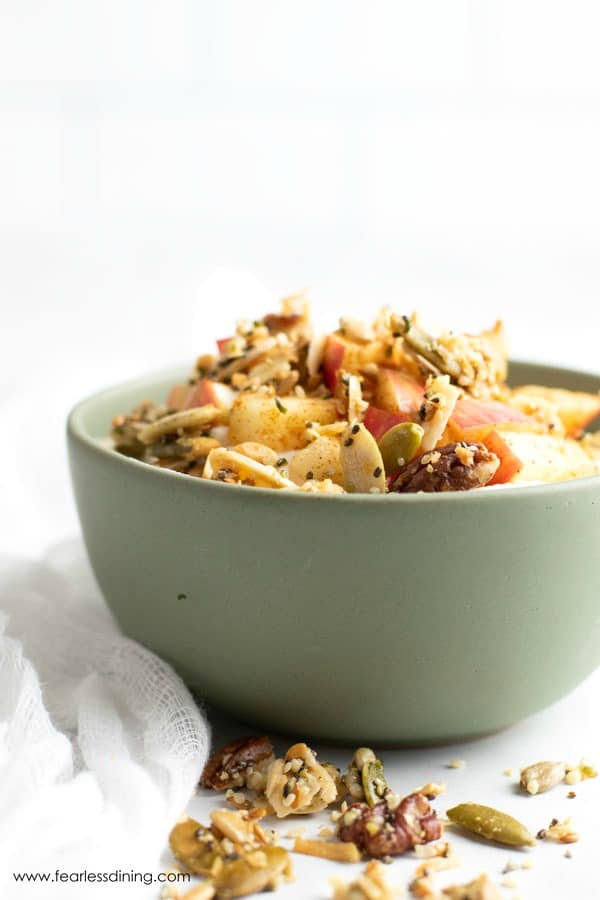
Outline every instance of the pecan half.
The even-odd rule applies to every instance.
[[[391,805],[385,800],[372,807],[360,802],[352,804],[339,820],[338,835],[342,841],[352,841],[370,857],[377,858],[399,855],[416,846],[440,838],[442,829],[434,811],[424,796],[416,792],[404,798],[397,806]]]
[[[263,319],[263,323],[271,334],[283,332],[288,332],[296,327],[303,320],[303,316],[297,313],[293,313],[288,315],[282,314],[267,314]]]
[[[491,480],[499,465],[499,458],[479,442],[459,442],[448,444],[426,453],[422,454],[400,469],[393,478],[390,485],[390,492],[410,493],[422,491],[429,492],[464,491],[483,486]]]
[[[250,787],[256,789],[264,788],[266,781],[266,770],[274,758],[273,747],[268,737],[247,737],[234,740],[213,754],[206,764],[200,779],[200,786],[218,791],[233,788]],[[254,783],[256,777],[261,776],[260,781],[265,783],[260,785]]]

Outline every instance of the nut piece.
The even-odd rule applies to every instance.
[[[348,862],[352,863],[359,862],[361,858],[361,854],[356,845],[350,842],[318,840],[309,840],[297,837],[294,844],[293,851],[299,853],[313,856],[339,862]]]
[[[448,818],[454,823],[469,831],[491,840],[504,844],[515,846],[535,846],[535,839],[524,825],[510,815],[483,805],[472,803],[463,803],[447,811]]]
[[[255,790],[264,790],[266,783],[266,771],[275,758],[272,745],[268,737],[245,737],[233,741],[211,755],[203,770],[200,780],[200,786],[218,791],[234,788],[248,787]]]
[[[266,846],[260,850],[256,850],[243,857],[224,864],[214,878],[213,883],[219,900],[225,900],[244,896],[266,890],[273,890],[284,880],[290,880],[292,876],[291,860],[286,850],[277,846]]]
[[[241,453],[222,447],[217,447],[209,453],[202,473],[204,478],[229,483],[237,483],[251,486],[281,489],[282,488],[295,488],[294,483],[282,476],[274,466],[265,465]]]
[[[520,777],[520,784],[526,791],[532,795],[546,791],[562,782],[567,772],[567,765],[563,762],[543,761],[531,765],[521,770]]]
[[[203,883],[192,888],[183,895],[177,893],[164,895],[165,899],[170,896],[173,896],[174,900],[212,900],[215,896],[215,890],[213,886],[210,882],[203,882]],[[161,893],[161,900],[163,896]]]
[[[224,418],[223,412],[213,405],[205,405],[201,407],[191,408],[166,415],[142,427],[138,432],[138,439],[145,444],[151,444],[164,434],[174,434],[187,429],[201,429],[209,425],[222,422]]]
[[[374,438],[364,425],[353,421],[342,435],[341,457],[341,464],[343,476],[343,486],[349,493],[386,493],[386,481],[383,460],[378,446]]]
[[[445,445],[435,450],[421,455],[410,462],[398,472],[390,487],[391,491],[400,493],[429,492],[464,491],[483,486],[489,482],[498,468],[500,459],[494,454],[489,452],[482,443],[459,442]]]
[[[491,882],[486,874],[482,874],[468,884],[451,886],[443,889],[442,896],[451,900],[501,900],[501,894],[497,887]]]
[[[269,839],[257,821],[266,813],[265,808],[249,811],[234,811],[226,809],[219,809],[211,811],[211,830],[221,839],[227,839],[235,844],[260,848],[263,844],[268,843]]]
[[[338,824],[338,834],[341,840],[353,842],[370,857],[379,858],[401,854],[417,845],[439,839],[442,832],[441,826],[424,795],[410,794],[392,809],[385,800],[371,807],[364,803],[353,803],[341,817]]]
[[[386,881],[384,866],[372,859],[367,865],[363,873],[354,881],[347,884],[338,879],[331,880],[334,891],[333,900],[394,900],[400,893],[398,889],[390,887]]]
[[[289,748],[283,759],[277,759],[270,765],[265,793],[278,818],[283,818],[291,814],[306,814],[322,810],[337,799],[338,789],[332,769],[319,763],[314,752],[305,743],[298,743]]]

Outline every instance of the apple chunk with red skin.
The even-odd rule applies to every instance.
[[[364,416],[364,424],[366,428],[378,442],[385,433],[395,425],[412,420],[411,415],[404,413],[396,413],[370,405],[367,409]]]
[[[401,413],[410,418],[416,414],[424,399],[424,386],[412,378],[394,369],[384,367],[380,367],[377,378],[377,382],[374,392],[373,400],[376,407],[395,413]]]
[[[215,381],[207,378],[201,378],[192,388],[186,404],[186,408],[190,408],[208,405],[213,405],[221,409],[230,409],[236,396],[236,392],[227,385]]]
[[[372,341],[365,343],[351,340],[339,332],[336,332],[327,336],[323,357],[323,380],[329,391],[335,392],[340,372],[357,373],[370,363],[381,364],[385,353],[385,345],[380,341]]]
[[[340,334],[332,334],[327,337],[324,353],[323,362],[323,380],[329,391],[335,392],[339,372],[341,371],[349,342],[345,340]]]
[[[232,336],[216,340],[216,344],[220,355],[227,354],[228,347],[230,342],[235,339]]]
[[[492,400],[482,401],[463,395],[457,402],[451,417],[450,424],[459,429],[485,425],[500,425],[514,423],[523,425],[532,424],[532,419],[519,410],[499,401]]]
[[[499,458],[500,464],[494,475],[488,483],[490,485],[508,483],[522,469],[523,463],[504,440],[499,432],[490,425],[484,425],[464,429],[460,434],[460,440],[471,442],[478,442],[483,444],[488,450]]]
[[[226,385],[207,378],[202,378],[193,385],[176,385],[171,388],[167,401],[168,408],[174,410],[183,410],[208,405],[212,405],[222,409],[230,409],[237,393]]]

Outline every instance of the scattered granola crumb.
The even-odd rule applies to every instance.
[[[350,883],[343,882],[339,879],[332,879],[331,881],[334,891],[333,900],[393,900],[400,895],[400,889],[390,886],[386,880],[383,866],[376,861],[372,860],[367,865],[363,873],[354,881]]]
[[[466,884],[450,886],[442,890],[441,896],[450,900],[501,900],[501,896],[500,892],[496,886],[484,872],[479,877]]]
[[[503,775],[507,777],[513,777],[515,771],[511,768],[507,768],[503,771]]]
[[[458,856],[448,854],[447,856],[438,856],[425,860],[419,865],[415,871],[414,880],[417,881],[422,878],[426,878],[437,872],[457,867],[463,863]]]
[[[518,885],[514,878],[509,876],[505,876],[501,882],[501,886],[507,888],[517,888]]]
[[[567,798],[569,799],[573,799],[577,796],[575,791],[569,791],[566,795]]]
[[[420,787],[414,789],[413,793],[420,793],[427,797],[428,800],[432,800],[446,792],[446,783],[441,783],[430,782]]]
[[[570,849],[567,849],[564,854],[564,857],[568,859],[572,859],[573,857],[573,855]]]
[[[515,871],[530,869],[533,867],[533,861],[527,858],[522,861],[518,860],[509,859],[506,863],[501,873],[505,875]]]
[[[412,896],[421,900],[434,900],[438,895],[431,876],[425,876],[412,880],[409,886],[409,891]]]
[[[451,759],[447,765],[447,768],[454,769],[462,769],[466,767],[466,761],[463,759],[459,759],[455,758]]]
[[[549,840],[562,843],[573,843],[578,841],[579,837],[578,833],[574,831],[571,825],[571,818],[567,818],[562,822],[555,818],[553,818],[548,827],[540,830],[536,836],[540,840]]]
[[[564,780],[566,784],[573,785],[587,779],[596,778],[598,774],[597,769],[588,761],[583,758],[577,766],[567,766],[567,772]]]
[[[438,841],[430,843],[418,845],[414,848],[415,856],[420,859],[431,859],[435,857],[448,857],[453,855],[453,850],[449,841]]]

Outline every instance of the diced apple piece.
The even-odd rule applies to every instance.
[[[386,349],[384,343],[380,341],[372,341],[366,344],[351,340],[339,332],[335,332],[327,337],[324,353],[323,366],[323,380],[328,389],[333,392],[335,390],[340,371],[345,371],[351,373],[358,373],[370,363],[383,364],[386,359]]]
[[[410,418],[415,414],[423,401],[424,387],[413,379],[394,369],[381,367],[379,371],[373,399],[376,407],[395,413],[400,413]]]
[[[335,484],[343,485],[343,477],[340,458],[340,441],[330,437],[322,436],[313,441],[305,448],[295,454],[288,467],[288,473],[291,480],[300,486],[312,478],[318,480],[331,479]]]
[[[535,385],[528,385],[515,388],[512,394],[536,397],[555,405],[559,416],[564,425],[567,436],[578,437],[581,433],[594,419],[600,415],[600,394],[594,394]]]
[[[193,387],[187,399],[186,408],[192,408],[210,404],[225,410],[230,409],[236,396],[236,392],[227,385],[212,380],[207,378],[201,378]]]
[[[344,365],[345,368],[351,368],[351,361],[352,351],[361,349],[357,346],[355,348],[346,340],[340,335],[335,333],[328,336],[325,346],[323,361],[323,380],[329,391],[334,392],[336,387],[338,375]]]
[[[167,405],[168,409],[178,411],[186,408],[188,399],[192,390],[189,385],[174,385],[170,390],[167,400]]]
[[[396,413],[370,405],[365,413],[363,421],[365,426],[378,442],[385,433],[395,425],[412,420],[410,415],[405,413]]]
[[[277,398],[251,393],[241,393],[236,398],[231,409],[229,425],[229,443],[236,444],[251,441],[264,444],[279,452],[287,450],[303,448],[306,444],[305,434],[307,421],[323,424],[331,424],[337,420],[336,402],[332,399],[306,398],[291,396]]]
[[[232,336],[221,339],[217,339],[216,342],[219,354],[223,355],[228,353],[228,348],[230,344],[234,339]]]
[[[487,425],[501,425],[512,423],[523,425],[532,425],[532,420],[519,410],[498,401],[482,401],[463,395],[457,402],[452,415],[450,424],[460,430],[477,426]]]
[[[522,462],[522,467],[519,473],[512,479],[515,484],[521,481],[532,481],[555,482],[596,474],[597,467],[578,442],[568,438],[563,438],[545,434],[538,434],[519,431],[502,432],[502,439]]]
[[[460,434],[460,440],[482,443],[491,452],[499,458],[500,464],[489,484],[491,485],[507,483],[513,480],[517,473],[521,471],[523,464],[519,457],[514,453],[500,434],[491,426],[478,426],[466,429]]]

